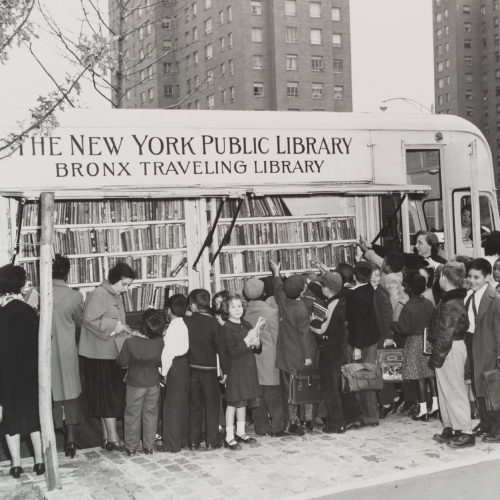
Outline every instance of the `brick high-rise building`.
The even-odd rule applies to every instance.
[[[491,147],[496,174],[497,185],[500,184],[500,32],[499,24],[500,16],[499,0],[433,0],[435,77],[436,112],[456,114],[468,119],[482,130]]]
[[[115,89],[113,99],[118,107],[215,109],[352,111],[349,0],[144,0],[133,8],[124,0],[110,0],[110,23],[117,36],[127,34],[118,48],[123,55],[123,66],[116,69],[124,75],[118,79],[116,71],[112,76]]]

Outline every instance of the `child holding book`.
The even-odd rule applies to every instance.
[[[144,454],[152,454],[154,445],[158,414],[158,405],[160,390],[160,374],[158,370],[161,362],[161,355],[163,347],[163,340],[162,336],[166,321],[163,312],[151,309],[144,312],[139,333],[125,340],[116,361],[119,366],[128,368],[125,379],[126,385],[126,403],[124,417],[124,430],[126,451],[128,455],[134,455],[137,450],[141,435],[141,422],[142,424],[142,442]]]
[[[227,373],[226,388],[226,398],[227,402],[226,415],[226,434],[224,446],[232,450],[236,450],[242,448],[238,443],[252,444],[257,441],[245,433],[246,418],[246,407],[258,407],[259,385],[257,369],[254,353],[260,350],[260,342],[257,325],[254,329],[250,324],[241,318],[244,313],[243,302],[240,295],[231,294],[223,304],[223,312],[227,319],[222,328],[224,332],[227,352],[229,360],[229,369]],[[235,415],[236,417],[236,433],[234,426]]]

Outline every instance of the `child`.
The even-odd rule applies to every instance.
[[[498,259],[494,262],[493,269],[493,277],[494,283],[491,284],[495,287],[495,288],[497,292],[500,292],[500,259]]]
[[[142,443],[144,453],[152,454],[154,445],[158,414],[158,403],[160,391],[160,374],[158,369],[160,365],[163,346],[162,336],[166,321],[163,312],[151,309],[144,312],[139,335],[135,335],[124,342],[120,354],[116,359],[117,365],[128,368],[125,380],[127,386],[126,393],[126,404],[124,418],[125,447],[128,455],[134,455],[138,448],[141,432],[141,414],[143,435]]]
[[[164,335],[164,346],[161,358],[162,365],[161,373],[165,380],[165,396],[163,406],[162,439],[163,443],[163,450],[171,452],[177,452],[188,445],[189,421],[188,417],[189,413],[189,366],[187,358],[187,354],[189,347],[188,329],[183,319],[187,308],[187,298],[180,294],[175,294],[169,299],[168,306],[171,317],[171,321]]]
[[[189,407],[190,415],[189,445],[192,450],[199,449],[202,438],[202,421],[205,416],[205,441],[207,450],[212,450],[220,446],[218,429],[219,423],[220,399],[220,390],[217,375],[217,357],[218,353],[223,379],[226,372],[226,360],[224,335],[218,322],[210,313],[210,293],[204,289],[195,289],[190,294],[190,306],[192,314],[184,318],[188,330],[189,342],[188,361],[190,368],[190,403]]]
[[[428,366],[428,360],[424,353],[424,330],[429,327],[434,310],[434,304],[422,296],[426,288],[426,279],[416,272],[408,274],[405,284],[405,291],[410,297],[408,302],[404,305],[398,320],[393,325],[394,331],[406,338],[403,354],[403,362],[402,373],[404,380],[417,380],[417,395],[419,406],[419,413],[411,418],[418,421],[428,421],[430,417],[439,417],[439,407],[437,395],[437,389],[434,372]],[[432,406],[430,415],[427,410],[426,395],[427,381],[432,395]]]
[[[226,347],[229,360],[229,369],[227,373],[226,388],[226,398],[227,402],[226,415],[226,434],[224,446],[232,450],[236,450],[242,448],[238,443],[252,444],[257,441],[245,433],[246,416],[246,407],[258,407],[259,383],[255,358],[253,353],[261,348],[258,333],[248,322],[241,319],[244,313],[243,303],[240,295],[232,294],[223,303],[223,312],[227,319],[222,328],[225,336]],[[236,414],[236,434],[234,428],[234,420]]]

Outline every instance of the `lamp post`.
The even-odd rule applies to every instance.
[[[417,101],[414,99],[406,97],[395,97],[383,100],[382,99],[379,109],[383,112],[387,110],[387,106],[385,104],[392,101],[400,100],[406,102],[411,105],[417,109],[421,112],[427,112],[433,114],[434,112],[434,107],[432,104],[430,108]]]

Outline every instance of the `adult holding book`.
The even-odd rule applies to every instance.
[[[81,334],[79,348],[79,354],[84,358],[82,378],[87,398],[89,416],[101,418],[103,433],[103,448],[109,451],[118,450],[123,451],[123,445],[118,436],[116,425],[116,420],[123,416],[125,394],[122,369],[116,364],[115,360],[119,353],[115,339],[116,334],[131,333],[125,322],[125,313],[121,295],[126,292],[136,275],[133,269],[123,262],[119,262],[108,272],[108,279],[103,281],[89,296],[84,307]]]

